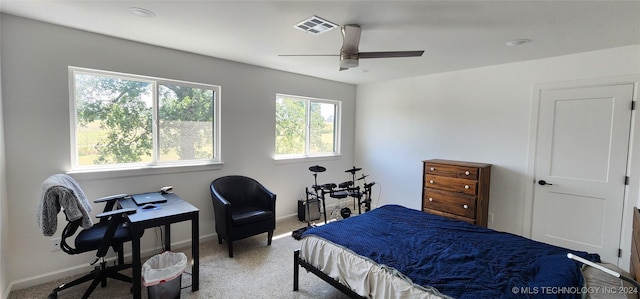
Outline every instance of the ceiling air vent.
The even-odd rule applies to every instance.
[[[316,16],[311,16],[313,17],[308,18],[293,26],[293,27],[311,34],[318,35],[331,30],[339,26],[335,24]]]

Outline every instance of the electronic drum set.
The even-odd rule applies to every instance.
[[[351,216],[352,210],[341,201],[349,197],[353,198],[354,206],[354,211],[357,205],[359,215],[362,213],[362,206],[364,206],[364,212],[371,211],[371,192],[375,182],[366,183],[366,178],[368,175],[363,175],[356,179],[356,173],[363,169],[354,167],[345,171],[347,173],[351,173],[351,180],[343,182],[338,184],[330,183],[319,185],[317,181],[318,173],[326,171],[325,167],[318,165],[308,167],[313,174],[314,178],[314,184],[310,189],[306,187],[306,197],[307,203],[306,208],[309,209],[309,202],[317,200],[322,202],[323,213],[324,217],[324,222],[327,223],[327,217],[325,199],[327,195],[331,198],[338,199],[338,203],[331,214],[331,219],[338,218],[338,214],[343,218],[347,218]],[[362,189],[355,181],[363,181]]]

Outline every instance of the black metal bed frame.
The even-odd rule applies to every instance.
[[[299,266],[301,266],[312,273],[331,285],[337,289],[351,298],[367,298],[358,294],[354,291],[326,274],[309,263],[300,258],[300,249],[294,250],[294,266],[293,289],[294,291],[298,291],[299,287]]]

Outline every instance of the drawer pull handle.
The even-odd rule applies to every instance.
[[[431,202],[433,201],[433,198],[431,198],[427,199]]]
[[[429,183],[432,184],[435,182],[432,180],[430,180]]]
[[[470,172],[469,171],[465,171],[465,175],[468,175],[466,176],[470,175]]]
[[[430,169],[431,171],[435,171],[435,167],[431,167]]]
[[[463,205],[464,210],[465,209],[468,209],[468,205],[464,204],[466,205]]]
[[[471,187],[469,185],[465,185],[464,187],[465,189],[469,189]]]

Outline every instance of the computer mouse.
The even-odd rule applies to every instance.
[[[152,209],[156,208],[156,205],[154,204],[146,204],[142,206],[142,209]]]

